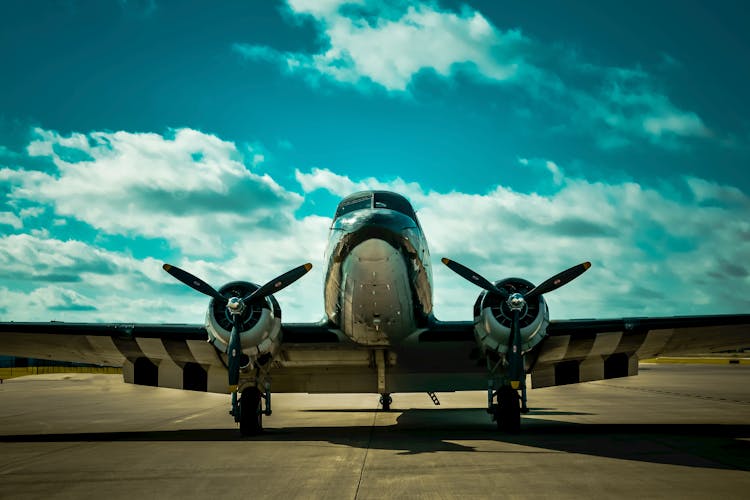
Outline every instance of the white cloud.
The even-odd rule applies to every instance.
[[[326,263],[323,256],[331,214],[296,214],[302,196],[248,170],[233,144],[195,131],[179,131],[170,139],[154,134],[96,133],[63,137],[44,130],[28,150],[51,156],[59,170],[53,174],[6,169],[0,171],[0,180],[16,200],[34,200],[56,220],[82,220],[101,231],[124,235],[122,249],[106,250],[93,238],[74,237],[70,226],[30,227],[22,234],[0,236],[0,310],[5,310],[4,319],[90,321],[201,322],[208,300],[173,279],[161,270],[162,256],[132,257],[139,239],[160,234],[183,249],[172,262],[217,286],[237,278],[262,283],[306,261],[314,263],[313,272],[278,295],[286,321],[317,321],[322,315],[322,288]],[[737,188],[694,177],[666,182],[658,190],[632,182],[602,183],[565,175],[565,167],[550,159],[521,159],[519,164],[538,169],[557,183],[550,194],[521,193],[500,185],[484,193],[436,192],[404,179],[352,178],[326,169],[296,170],[295,176],[305,194],[322,189],[340,197],[362,189],[387,189],[402,193],[413,201],[433,254],[436,314],[442,319],[468,319],[478,290],[440,265],[439,258],[447,255],[494,279],[517,275],[538,283],[557,272],[587,259],[595,266],[581,278],[548,297],[554,318],[724,313],[747,311],[750,292],[750,198]],[[266,203],[278,213],[277,223],[257,224],[258,206]],[[217,245],[221,252],[200,254],[192,246],[198,237]],[[60,147],[91,157],[74,163],[61,158]],[[69,230],[70,238],[58,236]],[[192,211],[193,202],[202,210]]]
[[[107,251],[87,242],[72,240],[62,241],[45,234],[21,234],[0,237],[0,280],[5,286],[0,288],[0,310],[5,310],[2,320],[27,321],[60,320],[72,321],[175,322],[201,323],[207,302],[197,294],[188,293],[161,269],[161,262],[152,258],[137,259],[123,252]]]
[[[23,226],[23,221],[15,214],[11,212],[0,212],[0,225],[7,225],[12,227],[15,229],[21,229]]]
[[[481,81],[496,84],[514,84],[513,88],[558,111],[572,121],[577,130],[597,136],[596,144],[605,149],[619,148],[643,138],[656,145],[675,148],[686,138],[703,138],[712,136],[710,129],[696,112],[682,109],[673,103],[650,75],[640,68],[609,67],[593,64],[562,43],[544,44],[525,35],[519,29],[501,30],[477,10],[465,6],[458,12],[440,8],[436,3],[371,0],[329,0],[322,2],[303,0],[286,0],[292,18],[312,18],[321,32],[320,49],[314,53],[282,52],[267,46],[235,43],[234,50],[251,60],[278,63],[287,73],[300,75],[316,85],[321,79],[343,85],[350,85],[365,92],[377,87],[397,95],[410,95],[416,77],[425,70],[448,80],[461,71]]]
[[[666,110],[660,115],[646,117],[643,121],[643,127],[645,131],[655,136],[661,136],[668,133],[685,136],[694,136],[709,135],[710,132],[702,121],[695,113],[676,110]]]
[[[342,197],[355,192],[362,190],[362,184],[358,185],[346,176],[336,174],[327,169],[313,168],[310,173],[304,174],[298,169],[295,170],[295,178],[300,184],[304,192],[308,193],[318,189],[324,189],[334,194]]]
[[[27,148],[30,156],[49,156],[59,170],[53,173],[0,169],[0,178],[14,186],[10,198],[50,204],[56,215],[78,219],[105,233],[152,238],[164,238],[187,254],[222,254],[234,241],[238,229],[272,225],[286,226],[302,200],[300,196],[284,191],[270,176],[254,174],[246,165],[235,144],[191,129],[176,130],[173,137],[150,134],[96,132],[63,136],[53,131],[36,129],[37,138]],[[263,161],[262,155],[256,151],[248,161],[253,165]],[[74,155],[78,161],[69,161]]]
[[[538,283],[559,271],[585,260],[591,260],[594,266],[585,276],[547,297],[554,317],[584,317],[726,313],[745,311],[750,304],[750,267],[744,258],[750,251],[750,199],[736,189],[693,178],[685,179],[695,193],[691,199],[681,199],[674,180],[670,189],[646,188],[631,182],[609,184],[566,177],[558,191],[549,195],[518,193],[501,185],[486,194],[425,192],[415,184],[398,179],[391,182],[378,182],[373,179],[357,182],[329,171],[317,169],[308,174],[298,172],[297,177],[305,180],[305,189],[325,189],[337,195],[341,186],[369,187],[398,190],[408,195],[419,210],[419,216],[433,254],[436,313],[442,319],[466,319],[478,290],[440,265],[439,258],[445,256],[455,259],[494,279],[510,276],[521,276]],[[563,170],[550,160],[526,160],[549,170],[553,175]],[[704,206],[706,198],[726,200],[731,193],[731,204]]]
[[[0,238],[0,280],[6,287],[0,287],[0,310],[6,309],[3,320],[30,321],[45,320],[198,323],[202,323],[209,299],[181,284],[162,270],[162,261],[154,258],[137,259],[122,252],[108,251],[91,244],[76,240],[63,241],[48,237],[23,234]],[[182,258],[170,262],[204,279],[217,288],[230,281],[245,280],[261,284],[298,265],[310,261],[314,264],[313,271],[278,295],[285,319],[318,321],[323,315],[322,284],[325,270],[323,255],[330,218],[310,216],[294,222],[289,232],[269,231],[247,234],[245,241],[238,241],[225,258],[211,260]],[[30,291],[20,292],[14,284]]]
[[[420,196],[422,191],[418,183],[407,182],[399,178],[389,181],[383,181],[374,177],[366,178],[356,182],[352,181],[349,177],[335,173],[327,169],[314,168],[308,173],[303,173],[299,169],[295,169],[295,178],[300,184],[304,192],[308,193],[318,189],[323,189],[335,195],[343,197],[358,191],[369,190],[391,190],[396,191],[408,197],[413,196]]]
[[[614,132],[623,135],[622,140],[615,144],[616,148],[629,142],[625,137],[644,137],[653,143],[671,147],[677,146],[676,139],[683,137],[709,137],[713,134],[703,121],[695,112],[682,110],[673,103],[665,93],[657,88],[655,83],[647,74],[640,70],[625,70],[621,68],[599,68],[605,80],[600,90],[596,95],[580,91],[574,93],[574,98],[579,104],[581,114],[589,114],[601,123],[605,124]]]
[[[39,216],[44,213],[45,209],[39,206],[35,206],[33,207],[25,208],[20,211],[20,215],[22,219],[31,218],[35,218]]]
[[[293,12],[312,15],[317,18],[324,18],[336,15],[342,5],[346,4],[351,5],[364,5],[366,2],[362,0],[354,0],[350,1],[346,0],[286,0],[289,6]]]
[[[49,310],[58,311],[92,311],[96,310],[95,301],[81,295],[73,290],[57,286],[46,286],[35,290],[29,295],[29,299],[32,303],[37,304],[41,307]]]
[[[289,0],[289,8],[294,15],[312,15],[323,31],[329,47],[316,54],[281,53],[264,46],[236,44],[235,49],[250,59],[281,62],[288,71],[310,71],[336,82],[357,85],[373,82],[389,91],[405,92],[413,79],[420,71],[430,70],[442,76],[450,76],[462,65],[470,64],[474,71],[483,77],[496,81],[513,79],[523,58],[515,47],[524,43],[525,39],[519,31],[502,32],[491,25],[481,13],[466,8],[460,13],[442,11],[433,5],[400,3],[331,1],[323,3]],[[345,8],[358,10],[351,16],[343,12]],[[370,12],[377,16],[374,22],[365,18]]]
[[[748,198],[742,191],[733,186],[720,185],[718,183],[695,177],[689,176],[686,181],[693,195],[698,202],[718,202],[726,204],[734,204],[747,206]]]
[[[168,277],[157,272],[161,265],[152,258],[136,259],[119,252],[107,251],[82,241],[72,240],[65,241],[49,237],[49,232],[43,231],[37,234],[19,234],[0,237],[0,276],[5,280],[73,283],[87,280],[95,275],[112,276],[132,275],[138,279],[145,279],[152,281],[168,282]],[[119,288],[117,280],[113,280],[111,288]]]
[[[519,158],[518,163],[524,167],[528,167],[530,166],[534,168],[546,170],[551,175],[553,183],[558,186],[563,183],[565,176],[563,170],[554,162],[550,160]]]
[[[17,320],[61,319],[87,321],[141,321],[202,322],[207,299],[179,283],[161,269],[162,260],[150,257],[134,259],[130,252],[139,248],[138,238],[165,238],[184,255],[171,261],[216,285],[243,278],[260,283],[305,262],[313,261],[319,283],[323,278],[323,251],[330,219],[318,217],[295,218],[294,213],[303,197],[283,189],[270,176],[260,176],[249,170],[234,144],[190,129],[177,130],[172,137],[121,132],[61,135],[41,128],[27,150],[30,156],[46,155],[52,159],[58,171],[50,173],[7,168],[0,170],[0,183],[7,188],[9,197],[19,207],[31,201],[40,205],[17,210],[25,217],[37,216],[47,209],[53,216],[51,228],[30,227],[25,233],[0,237],[0,279],[5,287],[7,300],[0,302],[0,307]],[[310,285],[308,276],[306,287],[289,297],[286,313],[322,316],[321,286]],[[76,240],[77,228],[67,226],[74,218],[96,228],[99,233],[125,236],[123,251],[105,250],[99,246],[99,235],[91,241]],[[249,148],[249,162],[258,163],[261,148]],[[21,228],[21,218],[9,211],[6,219]]]

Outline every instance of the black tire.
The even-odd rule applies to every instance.
[[[391,407],[392,399],[391,395],[388,393],[384,394],[382,394],[380,398],[380,404],[381,404],[384,411],[390,411]]]
[[[521,411],[520,404],[520,399],[517,391],[509,387],[503,387],[498,392],[497,397],[498,405],[495,410],[495,417],[498,430],[505,432],[515,433],[520,430]]]
[[[262,412],[261,401],[262,399],[260,391],[256,388],[243,389],[239,403],[241,415],[240,416],[240,433],[244,436],[253,436],[262,432]]]

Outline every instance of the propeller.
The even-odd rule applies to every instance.
[[[521,309],[512,309],[511,337],[509,340],[510,347],[509,352],[509,375],[511,382],[512,389],[518,389],[523,372],[523,359],[521,353],[522,346],[519,323]]]
[[[164,264],[163,269],[178,280],[199,292],[214,298],[227,306],[232,320],[232,327],[227,348],[228,364],[228,379],[230,387],[235,391],[239,382],[240,360],[242,352],[240,332],[242,317],[248,304],[258,301],[292,284],[304,275],[312,268],[312,264],[306,263],[278,276],[244,297],[225,297],[204,281],[188,272],[170,264]]]
[[[584,262],[558,273],[524,294],[520,293],[509,294],[505,289],[498,287],[471,269],[447,258],[443,258],[442,262],[460,276],[491,293],[499,295],[507,304],[511,311],[511,330],[508,344],[507,359],[509,365],[508,374],[511,381],[511,386],[514,390],[519,388],[524,372],[522,349],[522,340],[519,323],[521,313],[525,306],[527,300],[532,299],[560,288],[582,274],[591,267],[591,262]]]
[[[507,299],[509,295],[505,289],[498,288],[492,283],[471,269],[455,261],[453,261],[447,258],[441,258],[442,262],[449,268],[465,279],[486,290],[501,296],[503,299]]]
[[[306,263],[283,274],[271,280],[250,294],[249,294],[242,299],[243,302],[250,302],[264,298],[267,296],[277,292],[295,282],[309,271],[312,267],[312,263]]]
[[[212,297],[225,304],[228,300],[212,287],[202,280],[188,272],[166,263],[161,267],[168,273],[178,280],[199,292]]]
[[[240,315],[232,314],[233,325],[230,335],[228,346],[228,383],[230,387],[234,388],[238,385],[239,380],[241,349],[241,341],[239,333],[238,323],[240,322]]]
[[[584,262],[563,271],[543,282],[530,291],[525,294],[525,299],[530,299],[552,291],[565,285],[582,274],[591,267],[591,262]]]

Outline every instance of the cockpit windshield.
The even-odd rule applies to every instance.
[[[348,213],[358,210],[372,208],[372,193],[366,193],[361,196],[353,197],[344,199],[338,206],[335,216],[337,218]]]
[[[411,205],[407,199],[402,196],[395,193],[377,191],[356,194],[344,199],[338,206],[335,216],[337,218],[348,213],[363,209],[378,208],[390,209],[401,213],[416,221],[416,215]]]
[[[394,193],[384,192],[374,192],[374,208],[385,208],[397,211],[409,217],[413,220],[416,220],[416,215],[411,205],[407,199],[400,195]]]

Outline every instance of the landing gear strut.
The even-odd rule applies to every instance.
[[[391,393],[382,393],[379,402],[381,404],[384,411],[389,411],[391,408],[392,398],[390,394]]]
[[[521,413],[526,414],[528,414],[530,410],[529,409],[527,405],[527,391],[525,382],[524,382],[521,387]]]

